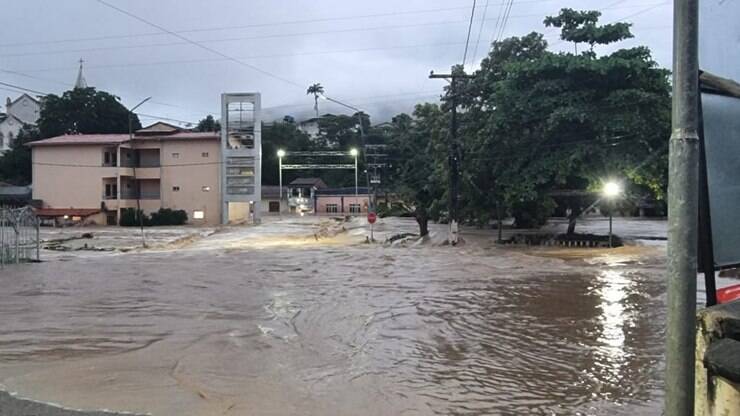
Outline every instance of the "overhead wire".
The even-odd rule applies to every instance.
[[[442,12],[463,10],[467,10],[470,6],[457,6],[454,7],[422,9],[349,16],[329,17],[312,19],[281,21],[262,23],[253,23],[242,25],[222,26],[218,27],[189,29],[174,31],[178,33],[196,33],[220,31],[235,30],[264,27],[272,27],[282,25],[320,23],[334,21],[351,20],[368,18],[400,16],[412,14],[418,14]],[[146,33],[117,35],[110,35],[90,37],[59,39],[41,41],[6,43],[0,45],[0,47],[11,47],[78,42],[133,38],[155,36],[162,36],[167,34],[159,32],[150,32]],[[534,3],[553,2],[557,0],[520,0],[516,3]]]
[[[104,0],[95,0],[99,3],[120,13],[146,24],[156,28],[161,31],[169,34],[197,47],[222,57],[237,64],[248,68],[264,75],[302,89],[305,86],[298,83],[243,61],[232,57],[219,51],[182,35],[125,10],[111,4]]]
[[[481,23],[479,29],[478,34],[473,52],[472,58],[472,62],[475,62],[477,55],[478,49],[480,42],[485,23],[488,9],[489,5],[489,0],[486,0],[484,7]]]
[[[472,30],[473,22],[475,16],[476,2],[478,0],[473,0],[473,3],[469,22],[468,27],[462,63],[463,68],[464,68],[467,58],[468,51],[471,34]]]

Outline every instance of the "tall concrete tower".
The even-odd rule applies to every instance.
[[[261,192],[261,97],[259,93],[223,93],[222,98],[221,136],[222,172],[221,178],[222,194],[222,224],[248,222],[259,223]]]

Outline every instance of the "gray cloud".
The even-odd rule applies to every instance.
[[[271,77],[184,41],[93,0],[46,1],[42,0],[11,0],[4,3],[0,63],[0,71],[1,81],[37,90],[59,93],[73,85],[79,58],[85,59],[85,75],[90,85],[119,95],[128,106],[149,95],[154,97],[141,112],[182,120],[196,121],[208,113],[218,114],[220,93],[235,91],[261,91],[270,118],[291,114],[299,118],[311,115],[313,102],[305,93],[305,86],[315,82],[323,83],[328,95],[358,105],[380,121],[400,111],[410,111],[416,102],[435,99],[444,87],[441,81],[426,79],[430,70],[443,71],[461,61],[472,0],[343,1],[337,0],[250,0],[246,1],[144,0],[109,0],[113,5],[226,55],[275,75]],[[658,0],[537,0],[515,0],[503,36],[522,35],[532,31],[542,31],[556,50],[573,46],[558,42],[557,32],[543,27],[542,19],[562,7],[603,10],[605,22],[626,18],[634,24],[635,38],[616,46],[648,45],[661,66],[670,67],[672,9],[669,2]],[[486,0],[478,0],[469,57],[472,53],[483,21],[475,62],[481,59],[494,35],[502,0],[489,0],[486,19],[482,21]],[[343,112],[341,108],[322,103],[322,111]],[[4,89],[5,95],[16,95]]]

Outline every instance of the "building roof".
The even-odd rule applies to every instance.
[[[11,107],[21,100],[24,97],[28,98],[35,102],[35,103],[40,104],[40,100],[26,93],[23,93],[15,99],[11,101],[7,102]]]
[[[44,146],[77,145],[118,145],[129,141],[129,134],[81,134],[71,135],[69,134],[36,141],[26,144],[33,147]],[[201,132],[181,131],[174,134],[138,136],[134,136],[134,141],[165,140],[218,140],[221,136],[216,132]]]
[[[279,198],[280,196],[280,187],[278,186],[262,185],[261,188],[261,195],[263,199],[268,198]]]
[[[26,145],[34,147],[39,146],[47,146],[70,145],[120,144],[129,140],[128,134],[85,134],[69,135],[69,134],[31,142]]]
[[[136,131],[135,133],[138,135],[145,135],[165,133],[174,133],[179,132],[184,130],[179,127],[165,122],[159,121]]]
[[[31,188],[27,186],[14,186],[0,181],[0,202],[13,202],[11,201],[20,202],[27,201],[31,199]]]
[[[97,208],[88,209],[82,208],[38,208],[33,210],[37,216],[42,217],[58,217],[67,215],[68,216],[76,216],[85,217],[96,214],[101,212],[101,209]]]
[[[178,132],[169,134],[149,135],[143,136],[135,135],[133,140],[220,140],[220,132],[196,132],[184,130]]]
[[[318,189],[327,188],[327,186],[324,181],[320,178],[297,178],[290,183],[290,185],[297,186],[312,186],[318,188]]]
[[[343,187],[339,188],[330,188],[320,189],[316,191],[316,196],[354,196],[356,192],[355,187]],[[366,187],[357,187],[357,194],[361,197],[366,197],[369,193],[369,189]]]

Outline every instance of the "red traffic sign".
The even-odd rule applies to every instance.
[[[377,217],[376,213],[372,212],[369,212],[367,216],[367,219],[370,224],[374,224],[376,222],[377,218]]]

